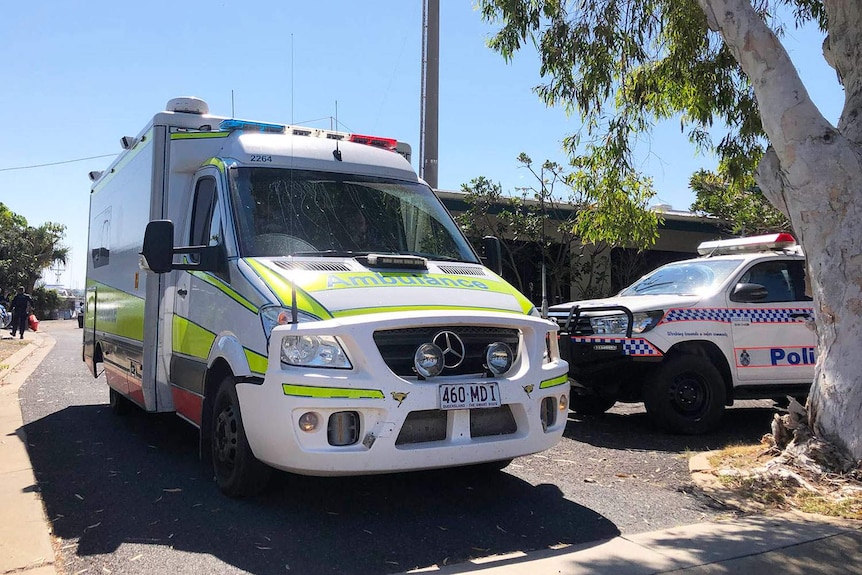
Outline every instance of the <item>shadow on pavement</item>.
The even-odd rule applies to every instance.
[[[741,443],[757,443],[765,433],[770,432],[770,425],[775,409],[764,405],[769,402],[758,402],[761,406],[739,406],[726,409],[720,426],[715,431],[701,435],[677,435],[659,429],[653,425],[642,408],[616,407],[610,412],[596,416],[582,416],[570,411],[564,437],[603,448],[674,452],[714,450]]]
[[[210,556],[252,573],[319,572],[382,573],[463,561],[473,557],[546,548],[561,543],[581,543],[611,538],[620,533],[615,525],[594,511],[564,499],[556,485],[532,485],[504,472],[478,474],[457,470],[352,478],[316,478],[279,474],[267,494],[249,500],[233,500],[221,495],[197,457],[197,430],[172,415],[148,415],[138,412],[125,417],[116,417],[105,404],[64,408],[25,426],[31,459],[55,534],[65,540],[77,541],[77,548],[64,555],[69,573],[98,564],[98,555],[113,553],[124,544],[147,544],[136,548],[141,557],[104,557],[123,573],[204,572],[202,568],[158,562],[160,546]]]

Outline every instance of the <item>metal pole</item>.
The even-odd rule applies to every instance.
[[[429,185],[433,189],[438,188],[438,132],[439,96],[439,0],[423,0],[423,47],[420,144],[420,175]]]

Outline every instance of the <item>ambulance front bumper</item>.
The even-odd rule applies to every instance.
[[[360,475],[459,466],[509,459],[546,450],[558,442],[566,425],[569,391],[566,362],[559,358],[554,325],[538,318],[488,312],[439,315],[421,312],[406,318],[404,314],[378,314],[373,320],[353,319],[312,322],[276,328],[271,336],[269,366],[263,384],[237,384],[241,413],[248,441],[257,459],[275,468],[306,475]],[[409,326],[440,325],[503,326],[521,331],[519,359],[503,377],[463,376],[424,379],[400,377],[391,371],[374,345],[373,331],[403,327],[409,321]],[[278,351],[282,337],[302,333],[318,333],[337,336],[352,362],[352,370],[301,368],[281,364]],[[441,410],[441,386],[465,390],[467,394],[499,396],[492,406]],[[551,353],[543,360],[547,337],[550,333]]]

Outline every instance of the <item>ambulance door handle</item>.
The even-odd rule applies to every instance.
[[[184,298],[187,294],[188,292],[185,288],[181,288],[177,290],[177,293],[179,296]]]
[[[802,312],[800,313],[791,313],[790,312],[789,317],[793,319],[804,318],[809,318],[811,314],[803,312]]]

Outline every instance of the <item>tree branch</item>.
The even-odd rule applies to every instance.
[[[785,167],[793,162],[795,145],[803,142],[813,135],[830,133],[830,138],[834,129],[814,105],[793,64],[781,43],[754,9],[749,0],[697,0],[706,15],[710,27],[719,31],[734,56],[752,83],[757,100],[763,127],[781,162]]]

